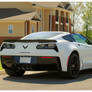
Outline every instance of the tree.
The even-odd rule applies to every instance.
[[[77,31],[79,27],[80,28],[81,27],[81,23],[80,19],[84,10],[84,3],[81,2],[77,3],[76,2],[74,3],[75,2],[71,3],[73,8],[73,31],[74,33],[76,29]]]
[[[84,23],[84,29],[86,29],[86,37],[88,33],[88,32],[92,26],[92,2],[87,2],[85,5],[85,7],[82,19],[83,19]]]

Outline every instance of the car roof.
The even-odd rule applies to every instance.
[[[58,33],[69,34],[69,32],[57,31],[42,31],[40,32],[33,32],[36,33]]]
[[[60,34],[58,35],[47,39],[56,39],[60,37],[61,35],[61,37],[66,35],[71,34],[69,32],[57,31],[43,31],[41,32],[35,32],[28,35],[22,38],[24,39],[28,36],[30,36],[32,34],[36,35],[37,33],[38,35],[42,34],[40,35],[44,34],[48,34],[48,36],[51,32],[52,33]]]
[[[38,34],[43,33],[48,33],[46,34],[53,33],[59,33],[64,35],[65,33],[65,35],[70,34],[69,32],[57,31],[44,31],[40,32],[35,32],[32,34],[40,33]]]

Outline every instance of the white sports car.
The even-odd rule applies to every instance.
[[[33,33],[26,36],[20,40],[7,40],[2,43],[0,51],[1,57],[1,62],[3,67],[8,75],[13,76],[21,76],[23,75],[25,71],[45,70],[52,70],[66,72],[68,77],[74,78],[78,77],[80,70],[82,70],[92,68],[92,42],[85,37],[79,34],[73,33],[75,34],[71,34],[66,32],[36,32],[38,33]]]

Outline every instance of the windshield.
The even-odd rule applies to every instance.
[[[26,40],[27,38],[27,40],[34,39],[48,39],[56,36],[62,34],[60,33],[54,33],[50,32],[52,33],[48,32],[40,32],[38,33],[34,33],[30,34],[23,38],[21,38]]]

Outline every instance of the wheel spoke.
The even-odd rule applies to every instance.
[[[70,70],[72,75],[75,76],[73,75],[78,74],[79,70],[79,62],[77,57],[76,56],[72,58],[70,65]]]

